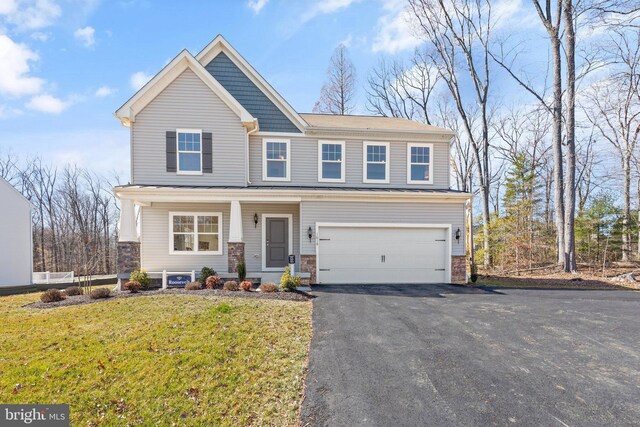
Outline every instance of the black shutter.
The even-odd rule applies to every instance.
[[[177,156],[176,149],[177,151],[176,136],[176,131],[166,131],[166,172],[177,172]]]
[[[203,173],[212,173],[212,133],[208,133],[202,132],[202,169]]]

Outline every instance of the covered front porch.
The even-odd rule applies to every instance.
[[[165,271],[197,274],[204,266],[212,268],[223,278],[236,278],[238,264],[244,261],[248,278],[258,282],[277,281],[293,255],[295,273],[308,280],[310,271],[300,271],[300,245],[301,241],[300,210],[300,199],[295,197],[241,197],[229,195],[209,194],[205,191],[170,191],[144,188],[144,191],[117,193],[121,203],[118,267],[119,278],[126,279],[131,271],[140,268],[152,273],[157,278]]]

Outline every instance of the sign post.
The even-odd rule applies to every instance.
[[[290,255],[289,254],[288,259],[290,269],[290,273],[293,277],[295,274],[295,255]]]

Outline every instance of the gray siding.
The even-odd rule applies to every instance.
[[[229,185],[242,186],[246,184],[245,173],[245,155],[246,131],[237,115],[233,112],[190,70],[186,70],[140,112],[131,127],[132,137],[132,183],[137,184],[194,185]],[[213,172],[201,175],[179,175],[166,171],[165,132],[178,128],[193,128],[212,133]]]
[[[258,119],[259,124],[261,131],[280,132],[289,132],[300,133],[300,131],[266,95],[238,68],[226,54],[220,53],[205,67],[222,86],[250,113]]]
[[[433,165],[433,184],[429,185],[413,184],[407,184],[407,143],[401,142],[390,142],[390,184],[368,183],[363,183],[363,140],[346,140],[346,162],[345,169],[346,179],[345,183],[318,182],[318,138],[298,137],[290,138],[291,162],[291,181],[262,181],[262,174],[263,155],[262,150],[263,145],[261,136],[250,136],[249,160],[250,170],[250,180],[252,185],[285,186],[337,186],[370,188],[374,187],[442,189],[449,189],[449,144],[444,142],[434,142]]]
[[[301,219],[299,224],[304,231],[310,226],[315,230],[316,222],[359,223],[413,223],[452,224],[452,255],[465,255],[465,242],[464,203],[421,203],[351,202],[303,201],[300,206]],[[315,240],[302,239],[301,254],[316,254]],[[459,227],[461,231],[460,244],[455,241],[455,232]]]
[[[141,211],[141,268],[155,272],[164,270],[183,271],[200,270],[204,265],[221,272],[227,272],[227,245],[229,230],[229,220],[230,204],[207,204],[155,203],[150,207],[143,207]],[[169,212],[222,212],[223,234],[222,239],[223,243],[222,247],[223,251],[222,255],[174,254],[170,254]]]
[[[227,272],[228,267],[227,258],[227,246],[229,230],[230,210],[230,204],[226,203],[208,204],[200,203],[189,204],[179,203],[155,203],[150,207],[143,207],[141,217],[141,266],[148,271],[177,270],[198,271],[204,266],[209,266],[220,272]],[[223,231],[222,242],[223,255],[170,254],[169,212],[222,212]],[[246,266],[248,272],[258,272],[262,270],[262,231],[261,218],[263,213],[270,214],[293,214],[293,248],[297,263],[299,263],[300,243],[299,209],[297,204],[277,204],[241,203]],[[254,226],[253,216],[256,212],[259,217],[258,226]]]

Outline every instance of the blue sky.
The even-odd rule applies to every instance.
[[[381,55],[400,57],[410,54],[419,43],[403,18],[404,0],[228,0],[224,1],[74,0],[0,0],[0,153],[10,151],[23,158],[36,154],[56,164],[77,163],[108,175],[117,173],[124,182],[128,177],[128,129],[122,127],[112,113],[144,83],[184,47],[195,54],[218,34],[222,34],[299,112],[310,112],[324,80],[328,61],[335,47],[342,42],[348,46],[359,77],[359,112],[364,112],[365,95],[363,87],[369,70]],[[521,12],[522,0],[508,0],[498,4],[511,19]]]

